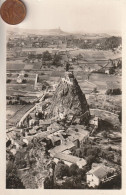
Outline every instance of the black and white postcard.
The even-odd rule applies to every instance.
[[[5,189],[36,189],[43,190],[48,189],[63,190],[81,190],[81,193],[95,193],[97,189],[99,194],[104,194],[104,190],[110,193],[121,193],[123,185],[122,178],[122,81],[122,71],[124,63],[122,59],[122,13],[123,1],[119,0],[45,0],[40,1],[35,0],[28,2],[24,1],[27,7],[27,17],[21,24],[13,26],[6,24],[6,77],[4,74],[6,85],[6,140],[4,140],[6,144],[6,180]]]

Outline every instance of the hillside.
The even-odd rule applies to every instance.
[[[50,116],[55,118],[59,120],[60,121],[64,120],[66,122],[70,123],[74,121],[75,122],[76,120],[76,123],[85,123],[88,121],[89,117],[89,107],[86,100],[85,96],[80,88],[77,81],[72,72],[65,72],[65,74],[64,78],[61,78],[61,80],[57,88],[53,97],[52,102],[50,108]]]

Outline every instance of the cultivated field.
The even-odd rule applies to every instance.
[[[95,50],[91,49],[78,49],[74,51],[70,51],[70,54],[73,56],[77,56],[75,55],[81,54],[83,55],[85,60],[93,61],[98,60],[102,60],[115,59],[119,57],[120,57],[120,53],[115,53],[110,50],[109,51],[99,50],[93,49]]]
[[[7,121],[6,123],[7,129],[11,127],[16,125],[24,114],[34,106],[35,105],[7,105],[6,110],[7,110],[6,115],[7,115],[6,119],[7,117]]]
[[[88,78],[88,73],[84,71],[85,66],[92,68],[95,68],[99,66],[103,66],[109,59],[115,59],[120,57],[121,53],[115,53],[111,51],[96,50],[90,49],[68,49],[70,57],[74,57],[81,53],[86,63],[82,64],[76,64],[76,63],[72,65],[72,69],[77,80],[82,90],[86,95],[87,101],[90,107],[90,108],[101,109],[116,113],[121,109],[121,96],[106,96],[105,93],[107,89],[109,83],[113,83],[117,88],[121,88],[121,76],[102,74],[95,73],[91,73]],[[20,57],[20,59],[13,60],[13,56],[7,63],[7,70],[9,70],[7,73],[7,79],[13,80],[7,84],[7,95],[18,95],[27,96],[27,100],[33,99],[30,96],[31,93],[37,93],[37,90],[34,89],[35,74],[39,74],[39,83],[44,84],[42,83],[46,82],[52,87],[59,83],[61,77],[63,77],[65,70],[65,66],[61,66],[57,67],[53,66],[44,66],[40,63],[36,64],[32,64],[33,68],[28,71],[25,70],[26,62],[24,62],[24,57]],[[17,106],[11,105],[13,106],[7,106],[7,124],[11,125],[19,120],[29,107],[27,105],[23,107],[23,109],[21,105],[15,105]],[[27,83],[19,84],[16,82],[16,78],[17,78],[20,71],[24,71],[25,73],[29,75],[26,79],[28,80]],[[41,53],[47,50],[52,53],[53,49],[49,48],[22,48],[23,52],[35,51],[37,53]],[[99,93],[95,94],[92,93],[95,87]],[[37,94],[33,94],[33,96],[37,96]],[[61,49],[56,49],[59,50]]]

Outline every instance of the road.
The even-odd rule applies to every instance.
[[[17,125],[18,126],[20,127],[21,125],[27,117],[29,114],[35,110],[37,105],[40,105],[42,102],[41,101],[43,100],[46,94],[45,92],[42,97],[41,97],[39,101],[41,102],[39,103],[34,105],[36,106],[34,106],[28,111],[24,114],[24,115],[20,120]]]
[[[111,114],[117,117],[118,117],[118,115],[112,112],[100,109],[90,109],[90,111],[101,111],[106,113]]]

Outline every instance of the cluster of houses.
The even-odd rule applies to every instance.
[[[42,35],[23,35],[25,36],[21,35],[20,34],[20,38],[18,35],[14,37],[9,38],[8,47],[9,48],[14,47],[29,48],[33,47],[38,48],[65,48],[70,46],[70,45],[69,41],[67,41],[65,36],[56,36],[62,34],[62,30],[58,29],[54,29],[52,30],[48,31],[44,31],[43,30]],[[52,36],[47,36],[50,35]],[[43,36],[44,35],[46,36]]]
[[[65,129],[65,127],[60,124],[56,122],[52,122],[51,120],[41,120],[41,124],[38,124],[36,127],[34,124],[30,124],[32,119],[29,121],[30,127],[30,128],[17,129],[17,128],[13,129],[7,133],[7,140],[6,145],[14,155],[16,154],[17,150],[18,150],[23,147],[27,147],[33,138],[37,138],[42,139],[43,147],[44,147],[48,148],[48,152],[50,156],[57,165],[58,161],[62,161],[69,166],[75,163],[77,164],[79,168],[83,168],[87,163],[85,159],[77,157],[72,155],[72,151],[80,147],[89,137],[89,132],[84,125],[72,125],[68,127],[70,128]],[[109,180],[113,179],[116,175],[114,175],[115,170],[100,164],[98,164],[97,167],[92,167],[92,169],[86,173],[86,181],[89,187],[93,187],[93,188],[98,186],[103,182],[107,182],[109,177]],[[99,121],[98,117],[91,117],[89,124],[98,128],[99,122]],[[13,138],[17,132],[21,133],[24,135],[19,139],[13,139]],[[41,106],[37,106],[35,111],[42,112]],[[42,130],[43,126],[44,124],[46,128]]]

